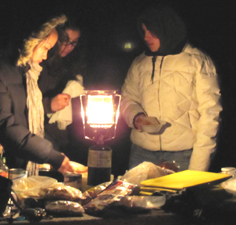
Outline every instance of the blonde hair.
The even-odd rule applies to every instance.
[[[17,61],[17,65],[20,66],[25,66],[27,62],[31,59],[33,52],[33,51],[38,44],[43,41],[46,40],[51,33],[53,29],[57,27],[60,24],[66,23],[67,19],[65,15],[61,15],[61,16],[56,17],[43,24],[39,29],[38,31],[32,33],[29,38],[24,40],[24,44],[23,48],[19,50],[20,52],[19,58]]]

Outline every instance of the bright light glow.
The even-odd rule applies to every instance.
[[[102,124],[95,124],[97,125],[93,124],[91,124],[89,125],[93,128],[105,128],[103,129],[109,128],[113,125],[111,124],[106,124],[108,125]]]
[[[128,42],[124,44],[124,49],[128,49],[127,50],[132,48],[132,46],[130,42]]]
[[[114,119],[113,100],[112,95],[88,95],[88,101],[86,113],[87,117],[87,122],[91,127],[102,128],[110,128],[114,123]]]

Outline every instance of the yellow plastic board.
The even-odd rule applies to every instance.
[[[149,187],[148,185],[148,187],[144,186],[141,186],[140,189],[140,191],[150,192],[155,193],[153,192],[163,191],[176,193],[178,191],[176,190],[172,190],[168,188],[153,187]]]
[[[231,177],[230,175],[219,173],[208,172],[200,171],[187,170],[183,171],[168,175],[143,181],[142,183],[141,181],[141,185],[152,187],[156,187],[173,189],[178,190],[185,188],[194,186],[215,181],[225,180]]]

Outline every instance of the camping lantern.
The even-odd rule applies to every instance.
[[[87,90],[84,94],[80,96],[81,104],[81,113],[83,124],[84,135],[85,139],[88,139],[93,141],[97,144],[89,148],[88,159],[88,185],[96,185],[110,180],[112,160],[112,151],[110,147],[104,146],[104,142],[115,138],[116,132],[117,123],[119,115],[119,109],[121,97],[115,90]]]

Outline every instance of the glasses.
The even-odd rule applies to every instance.
[[[69,46],[70,45],[74,47],[78,44],[78,41],[73,41],[71,42],[69,41],[64,45]]]

